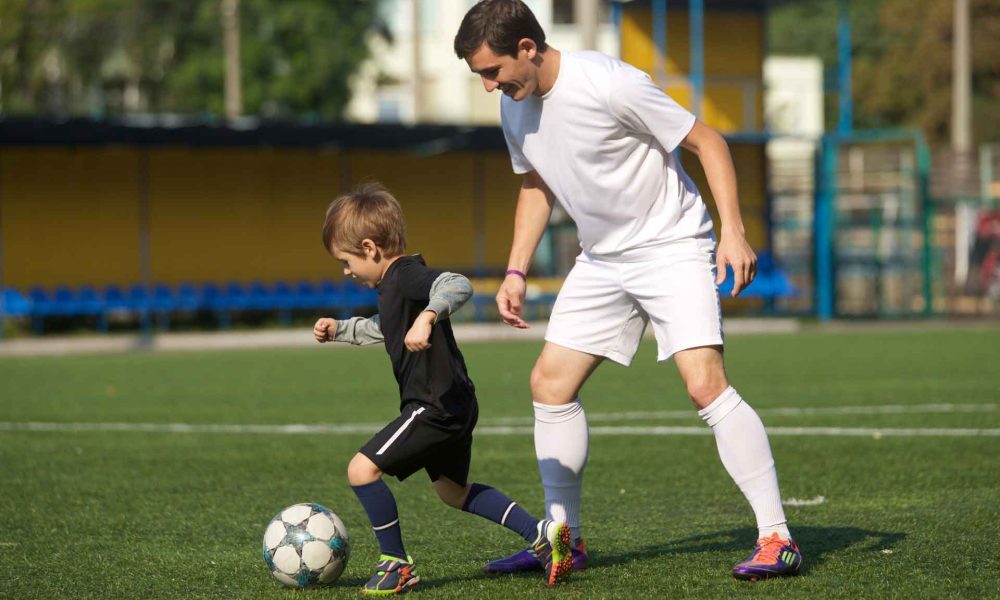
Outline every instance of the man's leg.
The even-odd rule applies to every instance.
[[[589,439],[586,417],[578,396],[581,386],[604,358],[547,342],[531,374],[531,386],[535,417],[534,434],[537,460],[545,494],[547,520],[564,521],[571,527],[574,569],[585,569],[587,557],[580,535],[580,502],[582,478],[588,455]],[[537,569],[542,566],[529,548],[511,556],[491,562],[484,567],[488,572],[505,573]]]
[[[603,358],[547,342],[531,374],[531,388],[535,414],[534,439],[540,474],[545,492],[547,518],[568,523],[576,541],[580,536],[580,502],[582,478],[589,452],[589,435],[585,413],[578,394],[585,381],[601,362]]]
[[[801,556],[791,539],[782,505],[775,467],[766,432],[758,415],[729,384],[725,373],[721,346],[707,346],[676,352],[674,359],[688,392],[700,415],[713,430],[721,460],[727,471],[746,497],[754,512],[759,532],[757,548],[752,556],[733,570],[737,578],[754,580],[771,576],[797,574],[801,561]]]

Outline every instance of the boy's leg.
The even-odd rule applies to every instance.
[[[382,555],[406,561],[408,557],[403,545],[396,502],[389,488],[381,478],[382,472],[372,461],[359,452],[352,460],[348,469],[348,476],[352,489],[360,501],[368,516]]]
[[[480,516],[505,527],[518,534],[531,544],[537,540],[539,520],[531,515],[504,493],[490,486],[478,483],[462,486],[445,477],[441,477],[434,482],[438,495],[445,503],[455,508]]]
[[[675,354],[674,358],[692,400],[699,409],[699,414],[714,431],[720,458],[725,468],[749,502],[755,515],[759,532],[757,546],[753,555],[734,569],[734,577],[754,580],[771,576],[797,574],[801,564],[801,555],[791,538],[782,505],[775,466],[766,431],[758,415],[729,384],[725,374],[721,347],[712,346],[685,350]]]
[[[571,533],[566,523],[534,518],[502,492],[490,486],[478,483],[462,486],[445,477],[439,477],[434,483],[438,496],[449,505],[480,516],[504,526],[520,535],[531,544],[528,550],[536,564],[545,572],[547,585],[551,586],[562,582],[572,573],[574,565],[570,544]]]

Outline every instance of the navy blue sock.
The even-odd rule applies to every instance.
[[[528,541],[533,543],[537,536],[537,528],[539,520],[533,517],[502,492],[489,486],[477,483],[473,483],[465,503],[462,509],[467,512],[473,513],[500,524],[517,533]]]
[[[403,545],[396,503],[388,485],[381,479],[369,484],[352,487],[368,516],[376,537],[380,546],[381,554],[404,560],[408,558]]]

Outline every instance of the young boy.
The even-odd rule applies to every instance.
[[[473,385],[447,319],[472,295],[472,286],[466,277],[428,268],[419,255],[405,256],[405,226],[399,202],[382,186],[368,183],[337,199],[328,208],[323,229],[324,248],[342,263],[344,274],[378,290],[378,314],[370,318],[354,317],[343,321],[323,317],[315,323],[314,334],[317,342],[337,341],[360,345],[384,342],[399,386],[401,415],[376,434],[357,453],[348,466],[348,480],[367,513],[382,553],[372,578],[362,587],[361,594],[382,596],[404,592],[421,580],[414,571],[413,560],[404,549],[395,499],[382,478],[383,472],[402,480],[420,469],[426,469],[440,499],[450,506],[473,513],[505,526],[525,538],[545,569],[548,586],[564,580],[573,569],[569,545],[570,531],[565,522],[536,519],[498,490],[479,483],[468,483],[472,437],[479,410]]]

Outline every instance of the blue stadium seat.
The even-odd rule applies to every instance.
[[[63,316],[69,316],[83,314],[82,306],[73,290],[69,286],[59,285],[54,290],[52,299],[53,303],[52,315]]]
[[[267,310],[275,307],[275,303],[270,290],[263,282],[255,280],[250,283],[246,290],[247,299],[246,300],[246,308],[261,310]]]
[[[299,280],[295,287],[295,301],[297,308],[306,309],[315,309],[324,306],[323,297],[318,287],[308,280]]]
[[[343,285],[342,308],[346,309],[352,314],[362,308],[372,307],[377,305],[377,292],[373,289],[357,283],[352,280],[347,280]]]
[[[44,317],[54,314],[55,304],[45,289],[39,286],[34,286],[29,291],[29,296],[32,308],[32,315],[36,317]]]
[[[341,307],[344,303],[342,288],[334,282],[329,280],[322,280],[320,283],[320,297],[322,304],[319,308],[325,308],[329,310],[335,309]]]
[[[94,287],[88,284],[80,287],[77,296],[79,307],[83,314],[92,315],[102,315],[105,311],[103,301]]]
[[[13,317],[18,317],[30,315],[32,308],[31,302],[17,290],[15,288],[5,287],[0,294],[0,316]]]
[[[213,311],[217,316],[221,328],[228,329],[231,325],[230,306],[227,295],[223,293],[219,286],[213,283],[204,283],[201,288],[201,305],[209,310]]]
[[[246,288],[240,282],[232,281],[226,284],[223,296],[225,302],[231,310],[244,310],[250,308],[251,304],[250,300],[250,296]]]
[[[201,307],[202,302],[198,291],[194,285],[190,283],[182,283],[178,285],[176,292],[176,306],[178,310],[185,311],[196,311]]]
[[[152,294],[150,300],[151,309],[157,312],[167,313],[177,309],[178,305],[177,299],[173,290],[167,284],[159,283],[153,286]]]
[[[145,284],[133,284],[128,289],[127,299],[129,308],[134,311],[141,314],[148,312],[153,308],[152,303],[151,295]]]
[[[292,310],[297,308],[296,298],[287,282],[279,281],[273,285],[271,292],[271,299],[275,306],[279,312],[279,321],[286,326],[291,324],[291,318]]]
[[[129,310],[129,303],[122,288],[117,285],[110,284],[105,286],[102,293],[104,306],[107,312],[121,312]]]
[[[776,264],[770,251],[761,251],[758,256],[757,273],[753,282],[740,293],[740,298],[762,298],[769,301],[781,297],[791,297],[798,294],[798,290],[792,284],[786,273]],[[727,273],[725,281],[718,287],[720,295],[727,296],[732,292],[734,281],[732,268],[727,265]]]

